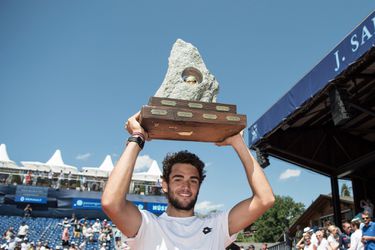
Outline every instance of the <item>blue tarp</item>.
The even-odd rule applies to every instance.
[[[284,120],[296,110],[300,108],[303,104],[315,95],[332,81],[350,65],[355,62],[375,45],[375,10],[359,25],[337,46],[288,92],[265,113],[253,124],[249,128],[249,145],[253,145],[274,129]]]

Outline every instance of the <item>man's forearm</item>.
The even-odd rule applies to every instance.
[[[112,171],[107,183],[105,189],[103,193],[102,202],[104,207],[106,203],[110,203],[112,205],[120,205],[121,203],[125,203],[125,199],[126,195],[129,191],[129,188],[136,160],[138,155],[141,150],[137,144],[133,142],[129,143],[117,162],[115,167]]]
[[[274,200],[274,196],[270,185],[259,164],[250,152],[242,138],[242,141],[236,141],[233,146],[239,157],[244,167],[247,177],[248,181],[253,193],[253,196],[258,198],[265,205],[272,204]]]

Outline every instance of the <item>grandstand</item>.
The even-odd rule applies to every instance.
[[[71,166],[64,163],[60,150],[56,150],[50,159],[45,163],[37,161],[21,161],[23,166],[19,166],[9,158],[5,144],[0,144],[0,214],[22,216],[24,207],[28,204],[32,204],[34,216],[60,218],[70,216],[73,212],[78,216],[84,216],[90,218],[99,218],[104,219],[106,216],[101,209],[100,201],[102,192],[104,188],[113,165],[111,157],[108,154],[100,166],[96,168],[92,167],[86,167],[79,171],[77,167]],[[140,173],[134,173],[130,188],[128,198],[141,209],[145,209],[157,214],[161,214],[165,210],[167,202],[161,191],[160,178],[161,172],[155,160],[148,171]]]
[[[21,161],[22,166],[19,166],[9,158],[5,144],[0,144],[0,234],[12,227],[17,231],[22,222],[26,222],[29,227],[28,241],[41,244],[47,243],[51,247],[61,246],[61,237],[64,227],[62,223],[62,218],[69,218],[73,216],[79,219],[87,218],[88,226],[98,219],[103,220],[108,219],[101,208],[101,196],[109,175],[114,166],[111,158],[108,154],[100,167],[85,167],[80,170],[76,167],[65,164],[60,150],[57,150],[47,162],[31,161]],[[140,209],[144,209],[156,214],[160,214],[165,211],[167,204],[166,198],[163,196],[160,183],[161,172],[155,160],[148,171],[139,173],[134,173],[127,198],[135,204]],[[97,233],[92,242],[87,240],[85,249],[100,249]],[[26,219],[24,209],[29,204],[32,208],[31,217]],[[113,239],[107,244],[106,249],[114,249],[114,243]],[[84,236],[73,240],[78,245],[84,241]],[[7,243],[2,237],[0,246]],[[73,227],[69,227],[70,235],[73,235]]]
[[[26,219],[22,217],[18,216],[8,216],[0,215],[0,232],[6,232],[12,226],[17,234],[18,229],[22,222],[25,222],[29,227],[29,232],[27,236],[27,241],[31,243],[32,241],[35,246],[39,244],[43,245],[47,244],[50,248],[54,249],[58,246],[61,246],[61,237],[64,227],[61,219],[55,218],[39,218],[39,217],[31,219],[31,218]],[[100,242],[98,239],[98,234],[94,234],[94,238],[92,242],[85,239],[84,235],[78,238],[71,238],[70,242],[74,242],[78,246],[82,244],[85,240],[85,250],[95,250],[100,248]],[[108,241],[107,249],[115,249],[115,245],[113,236],[109,242]],[[73,227],[69,226],[69,234],[73,236]],[[0,241],[0,246],[6,243],[6,239],[2,238]],[[88,220],[86,224],[93,224],[95,220]]]

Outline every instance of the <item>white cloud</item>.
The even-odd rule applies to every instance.
[[[282,173],[281,174],[279,178],[281,180],[285,180],[293,177],[297,177],[300,176],[301,172],[301,170],[293,169],[288,169]]]
[[[143,172],[147,171],[150,167],[154,159],[153,159],[148,155],[147,155],[138,156],[138,157],[136,161],[134,172]]]
[[[203,201],[198,203],[197,203],[195,207],[195,210],[200,213],[205,214],[209,213],[211,211],[215,210],[219,210],[225,205],[221,204],[213,204],[212,202],[208,201]]]
[[[86,153],[84,154],[79,154],[75,157],[77,160],[81,160],[84,161],[88,159],[91,155],[91,153]]]

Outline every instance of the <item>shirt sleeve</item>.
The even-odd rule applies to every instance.
[[[229,234],[229,221],[228,219],[229,215],[229,211],[225,211],[227,212],[220,213],[219,215],[221,223],[220,227],[222,228],[222,233],[224,237],[225,241],[225,246],[228,246],[236,240],[237,238],[238,233],[236,233],[232,235]]]
[[[142,218],[141,226],[140,227],[137,233],[134,237],[126,239],[129,246],[132,249],[136,249],[137,241],[138,241],[142,238],[144,233],[146,229],[145,229],[148,223],[149,225],[151,217],[152,216],[148,212],[143,210],[139,210],[141,214]]]

